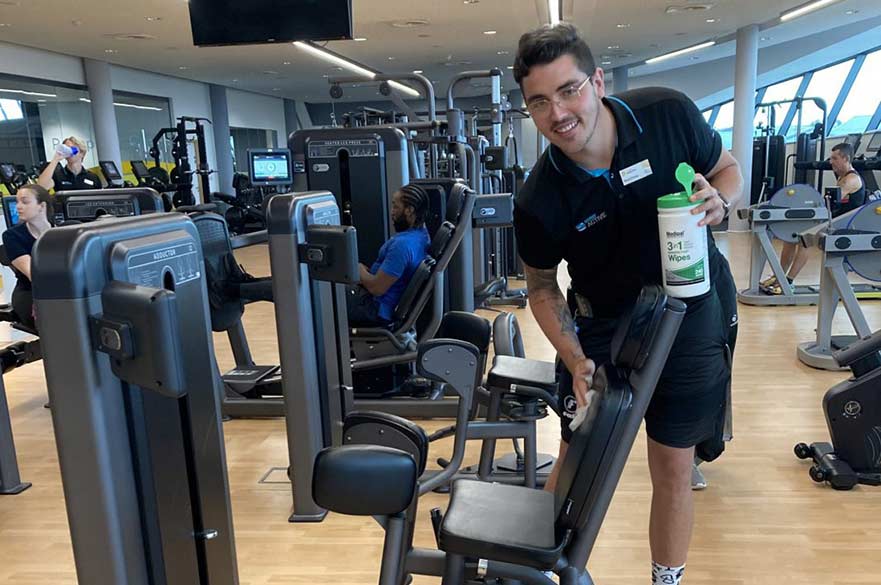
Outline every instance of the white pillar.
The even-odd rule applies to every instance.
[[[755,97],[757,81],[758,48],[759,30],[758,25],[754,24],[737,29],[736,38],[735,90],[734,111],[733,144],[732,153],[740,165],[744,182],[743,194],[736,208],[747,208],[750,203],[750,186],[752,171],[753,124],[755,115]],[[745,231],[749,228],[747,220],[739,219],[734,209],[729,216],[729,231]]]
[[[97,160],[109,160],[115,162],[118,169],[122,168],[118,129],[113,100],[110,65],[106,62],[89,59],[84,59],[84,68],[87,86],[90,98],[90,104],[95,134]]]
[[[613,69],[612,68],[613,94],[619,94],[628,90],[629,84],[629,68],[626,66],[620,66]]]

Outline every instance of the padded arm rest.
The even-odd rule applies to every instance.
[[[263,301],[274,302],[272,287],[272,277],[262,277],[249,282],[242,283],[238,285],[238,296],[247,303],[259,301]]]
[[[315,460],[313,478],[313,498],[318,505],[328,510],[349,515],[393,515],[406,511],[416,494],[418,477],[416,464],[409,454],[399,450],[381,446],[350,445],[323,449]]]
[[[230,239],[230,243],[233,250],[261,243],[264,243],[268,241],[268,234],[267,230],[261,230],[250,233],[232,237]]]

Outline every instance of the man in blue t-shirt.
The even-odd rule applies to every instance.
[[[426,213],[428,209],[428,194],[421,186],[409,184],[402,187],[392,198],[391,216],[396,233],[382,245],[377,259],[369,269],[364,264],[360,265],[360,284],[348,290],[347,305],[350,324],[363,326],[384,325],[391,321],[395,309],[418,266],[426,257],[429,244],[429,236],[424,224]]]

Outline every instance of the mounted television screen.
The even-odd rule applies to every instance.
[[[351,39],[353,34],[352,13],[352,0],[189,0],[190,17],[194,46],[214,46],[289,42],[296,41],[317,41]]]

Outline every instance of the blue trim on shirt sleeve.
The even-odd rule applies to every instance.
[[[607,96],[607,99],[613,100],[622,105],[632,117],[640,133],[643,133],[643,129],[640,124],[638,120],[630,107],[630,106],[620,99],[616,97],[612,96]]]

